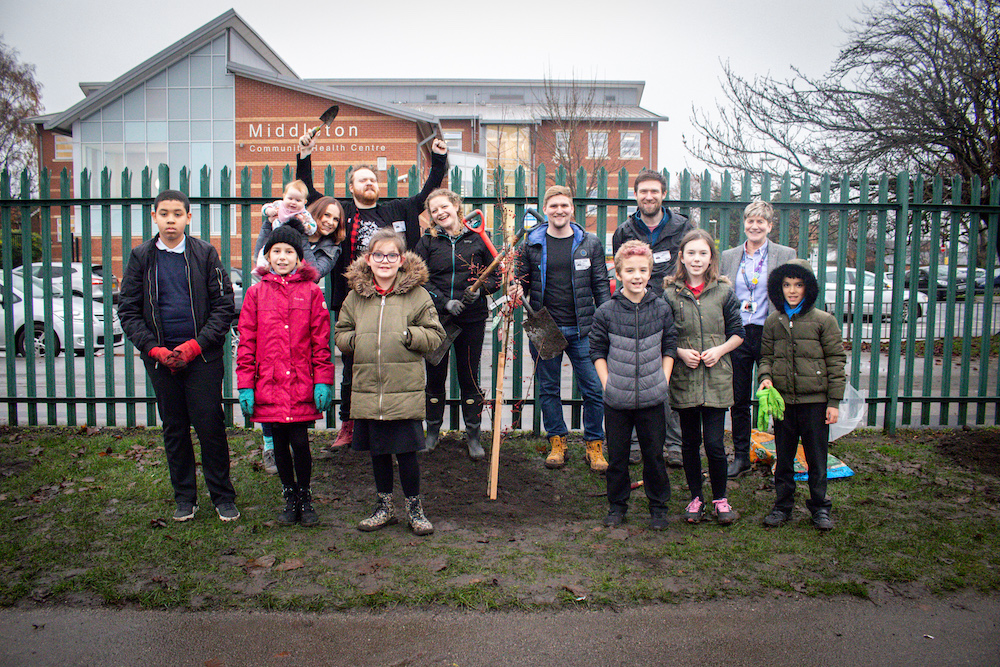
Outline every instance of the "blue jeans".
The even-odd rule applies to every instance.
[[[589,338],[580,336],[576,327],[559,327],[568,342],[565,352],[572,364],[583,401],[584,436],[587,441],[604,439],[603,423],[604,419],[603,391],[594,366],[590,358]],[[549,437],[568,435],[568,429],[564,421],[561,394],[561,376],[562,354],[548,360],[539,360],[537,349],[529,343],[530,353],[534,361],[539,390],[539,401],[544,427]]]

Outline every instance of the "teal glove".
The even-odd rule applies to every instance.
[[[320,383],[314,384],[314,400],[317,410],[321,412],[326,412],[330,407],[332,400],[332,396],[331,385]]]
[[[249,388],[239,390],[239,401],[241,409],[244,415],[248,417],[253,416],[254,407],[255,403],[254,398],[254,390]]]

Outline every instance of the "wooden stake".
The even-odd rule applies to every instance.
[[[495,390],[495,398],[493,416],[493,432],[488,491],[488,499],[497,500],[500,446],[502,429],[502,410],[503,404],[506,354],[510,330],[510,317],[505,317],[503,328],[503,338],[498,355],[497,368],[497,384]]]

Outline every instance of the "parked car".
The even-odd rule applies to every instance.
[[[24,276],[14,275],[11,285],[12,303],[4,305],[0,291],[0,308],[12,311],[13,319],[15,354],[24,355],[31,334],[37,356],[45,355],[45,322],[44,282],[36,278],[32,280],[32,311],[33,327],[26,326]],[[52,285],[52,324],[55,357],[64,349],[73,349],[78,355],[85,351],[84,300],[72,295],[72,340],[68,346],[65,341],[66,327],[64,318],[65,308],[63,291],[56,285]],[[94,349],[99,350],[105,347],[103,304],[95,301],[91,323]],[[113,345],[121,345],[124,341],[123,332],[117,314],[112,312]],[[5,318],[0,312],[0,349],[6,349]],[[0,274],[0,288],[4,277]]]
[[[73,262],[68,265],[53,262],[50,268],[53,284],[62,288],[64,274],[69,270],[71,285],[73,295],[80,297],[90,297],[98,301],[103,301],[103,289],[105,278],[105,273],[110,277],[113,303],[118,303],[120,287],[118,278],[110,271],[105,272],[102,264],[91,264],[91,274],[90,287],[85,289],[84,278],[84,267],[83,263]],[[31,265],[31,274],[37,278],[43,278],[43,263],[37,262]],[[24,267],[16,267],[12,272],[20,276]]]
[[[950,278],[950,268],[946,265],[938,265],[936,277],[930,276],[930,267],[926,266],[918,267],[917,276],[917,289],[929,295],[933,294],[938,301],[946,300],[947,296]],[[956,299],[965,299],[967,289],[965,268],[956,267],[954,280]],[[904,286],[909,288],[911,280],[911,271],[907,271],[904,275]]]
[[[977,276],[974,285],[974,290],[976,294],[984,294],[987,281],[987,275],[985,269],[977,269]],[[998,272],[993,279],[993,293],[994,297],[1000,296],[1000,272]]]
[[[861,311],[865,318],[873,318],[876,289],[876,275],[868,270],[864,272],[860,295],[857,283],[857,271],[853,268],[845,268],[844,285],[839,285],[835,282],[827,282],[825,288],[825,301],[827,310],[832,311],[836,303],[838,293],[842,295],[846,317],[856,313],[857,303],[860,299],[863,303]],[[929,296],[918,291],[915,305],[909,302],[909,292],[904,292],[903,311],[897,315],[897,321],[908,321],[911,313],[918,318],[923,316]],[[892,319],[892,284],[883,281],[881,293],[881,304],[880,319]],[[836,280],[836,271],[827,272],[827,276]]]

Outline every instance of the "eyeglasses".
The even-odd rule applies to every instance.
[[[393,263],[399,260],[401,255],[395,252],[386,254],[379,252],[372,252],[371,256],[374,261],[378,263],[385,261]]]

